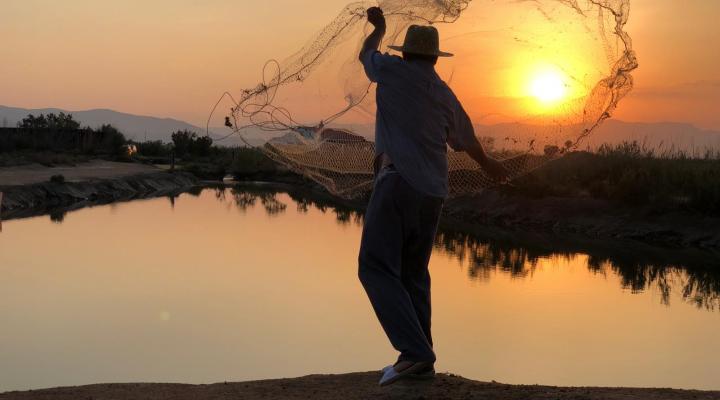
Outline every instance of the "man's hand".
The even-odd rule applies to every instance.
[[[490,178],[501,184],[507,184],[509,181],[509,171],[498,161],[488,156],[485,152],[481,144],[473,134],[474,141],[473,139],[470,143],[464,146],[464,149],[471,158],[477,162]]]
[[[498,161],[492,158],[487,157],[481,165],[482,169],[494,180],[501,184],[505,184],[509,182],[509,171]]]
[[[370,50],[378,50],[386,30],[385,20],[382,9],[378,7],[372,7],[367,10],[368,21],[376,28],[365,40],[358,59],[363,60],[363,55]]]
[[[385,18],[382,9],[378,7],[372,7],[367,10],[367,16],[368,20],[371,24],[377,28],[384,28],[386,25]]]

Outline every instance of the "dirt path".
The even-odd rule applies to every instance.
[[[63,175],[68,182],[76,182],[94,179],[104,179],[121,177],[139,174],[157,172],[161,170],[153,166],[133,163],[122,163],[99,160],[94,160],[87,163],[79,164],[75,166],[54,167],[50,168],[37,164],[14,167],[6,167],[0,168],[0,186],[23,185],[45,182],[49,181],[50,177],[54,175]]]
[[[571,400],[683,400],[687,399],[704,400],[720,400],[720,392],[687,391],[663,389],[583,388],[563,388],[539,386],[517,386],[473,381],[450,374],[439,374],[434,381],[426,382],[400,382],[387,387],[378,387],[379,372],[366,372],[337,375],[311,375],[299,378],[204,385],[160,384],[139,383],[135,384],[107,384],[0,394],[0,400],[29,399],[63,400],[88,399],[98,400],[161,399],[187,400],[202,399],[241,399],[245,400],[264,399],[332,400],[375,399],[474,399],[497,400]]]

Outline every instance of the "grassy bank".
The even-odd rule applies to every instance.
[[[605,200],[622,207],[641,207],[655,212],[684,211],[720,216],[720,156],[708,153],[705,158],[692,158],[681,152],[659,153],[646,149],[636,142],[629,142],[612,147],[603,145],[598,152],[574,152],[516,180],[513,187],[501,189],[514,194],[530,198],[560,197],[571,198],[591,198]],[[249,148],[226,150],[230,155],[224,163],[227,167],[227,172],[240,180],[273,180],[285,172],[258,150]],[[207,162],[218,163],[218,158]]]
[[[611,147],[603,145],[597,153],[575,152],[549,164],[516,181],[514,192],[524,196],[538,198],[551,196],[560,197],[589,197],[606,200],[618,205],[649,208],[658,212],[680,210],[720,216],[720,157],[709,152],[705,158],[692,158],[681,152],[659,154],[652,150],[644,149],[636,141]]]

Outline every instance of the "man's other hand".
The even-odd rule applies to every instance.
[[[382,9],[378,7],[372,7],[367,10],[367,16],[368,20],[371,24],[377,28],[381,28],[385,27],[385,18]]]
[[[509,172],[502,163],[492,158],[488,157],[485,161],[481,166],[486,173],[493,179],[497,182],[501,184],[505,184],[509,182]]]

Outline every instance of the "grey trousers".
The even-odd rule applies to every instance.
[[[358,275],[379,320],[393,347],[400,352],[398,361],[435,361],[431,331],[431,305],[429,263],[443,202],[442,198],[424,195],[411,187],[391,165],[378,173],[365,217],[359,256]]]

